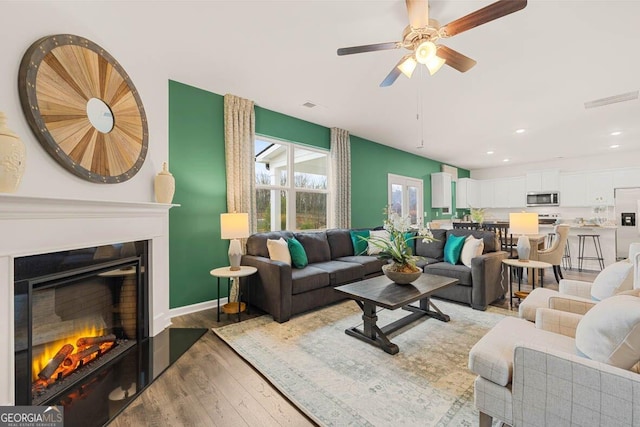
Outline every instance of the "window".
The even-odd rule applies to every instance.
[[[255,139],[255,164],[257,227],[259,232],[281,230],[325,229],[327,225],[330,188],[329,183],[329,157],[326,151],[271,139],[260,136]]]
[[[423,221],[423,181],[419,179],[411,178],[392,174],[388,174],[388,203],[392,211],[397,213],[402,216],[409,215],[412,225],[420,226]]]

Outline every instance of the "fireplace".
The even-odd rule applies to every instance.
[[[78,405],[79,397],[86,401],[90,389],[104,385],[103,377],[111,375],[105,390],[109,391],[109,397],[100,392],[94,400],[106,403],[123,400],[115,398],[113,393],[131,398],[140,387],[138,380],[145,369],[135,354],[142,349],[138,345],[149,338],[148,309],[148,241],[137,241],[14,258],[15,405]],[[134,361],[122,365],[125,358]]]

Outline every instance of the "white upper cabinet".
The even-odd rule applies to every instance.
[[[606,171],[604,172],[591,172],[586,174],[586,206],[601,205],[614,206],[614,172],[610,171]]]
[[[565,207],[580,207],[587,206],[586,199],[587,198],[586,191],[586,173],[572,173],[570,174],[562,174],[560,181],[560,206]]]
[[[485,208],[490,208],[494,207],[494,180],[479,180],[480,186],[480,207]]]
[[[478,181],[470,178],[459,178],[456,187],[456,209],[467,209],[480,207],[481,203],[480,198],[480,186]]]
[[[525,177],[517,177],[509,180],[508,189],[508,203],[510,208],[517,208],[526,206],[526,181]]]
[[[559,191],[560,187],[560,170],[546,170],[544,171],[534,171],[526,173],[526,192],[530,192]]]
[[[451,181],[452,183],[451,175],[445,172],[431,173],[431,186],[432,208],[451,208],[452,202]]]
[[[613,183],[613,187],[615,188],[636,187],[640,187],[640,168],[626,168],[614,171]]]

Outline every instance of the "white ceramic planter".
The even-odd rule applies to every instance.
[[[26,160],[26,152],[24,144],[17,135],[6,126],[6,117],[4,113],[0,111],[0,192],[7,193],[14,193],[18,188],[25,170]]]
[[[161,203],[171,203],[175,192],[175,179],[172,174],[168,171],[166,162],[164,162],[162,171],[157,174],[154,181],[154,189],[156,202]]]

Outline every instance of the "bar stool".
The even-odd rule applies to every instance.
[[[568,241],[565,247],[564,252],[562,259],[562,266],[565,271],[568,269],[572,269],[572,263],[571,259],[570,246]]]
[[[578,270],[582,271],[583,260],[596,260],[599,262],[600,270],[604,270],[604,260],[601,247],[599,238],[600,236],[596,234],[578,234],[579,241],[578,244],[579,251],[578,260]],[[596,254],[596,256],[592,256],[590,257],[584,256],[585,242],[588,238],[592,238]]]

